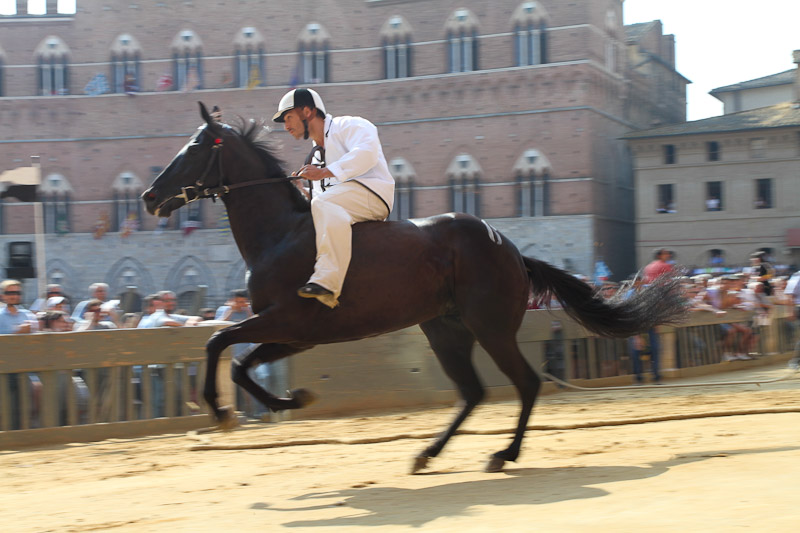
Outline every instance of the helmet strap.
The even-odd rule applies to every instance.
[[[308,123],[307,119],[303,119],[302,122],[304,126],[304,140],[308,140],[309,136],[309,132]]]

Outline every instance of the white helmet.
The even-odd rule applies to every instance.
[[[308,106],[317,109],[325,115],[326,111],[322,100],[317,92],[311,89],[303,88],[298,88],[290,91],[283,96],[279,103],[278,110],[273,117],[273,121],[281,123],[284,122],[284,114],[291,109]]]

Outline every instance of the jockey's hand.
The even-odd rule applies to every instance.
[[[305,165],[296,172],[297,176],[307,180],[318,181],[327,178],[331,178],[335,176],[326,168],[321,168],[314,165]]]

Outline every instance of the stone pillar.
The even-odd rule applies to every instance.
[[[16,14],[19,15],[27,15],[28,13],[28,0],[16,0]]]
[[[54,15],[58,13],[57,4],[57,0],[46,0],[46,14],[49,15]]]
[[[800,50],[793,50],[793,61],[797,66],[795,75],[794,90],[794,102],[800,103]]]

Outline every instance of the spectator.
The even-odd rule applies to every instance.
[[[640,385],[644,383],[644,376],[642,362],[642,356],[648,349],[644,335],[637,335],[629,338],[628,344],[631,355],[632,369],[635,379],[635,383]],[[658,347],[658,335],[654,327],[647,331],[650,343],[649,350],[650,354],[649,359],[654,383],[659,384],[661,381],[659,370]],[[634,293],[642,288],[645,282],[643,277],[637,276],[632,283],[627,289],[624,295],[625,300],[630,298]]]
[[[763,347],[760,343],[762,329],[770,324],[770,316],[773,305],[766,293],[764,282],[754,281],[750,281],[745,289],[741,291],[742,308],[755,312],[754,313],[750,325],[751,333],[748,344],[744,347],[743,353],[747,354],[750,358],[764,352]]]
[[[35,315],[19,305],[22,300],[22,294],[21,283],[16,280],[9,279],[0,283],[0,292],[2,292],[5,304],[4,308],[0,309],[0,334],[23,334],[34,333],[38,331],[38,320]]]
[[[784,293],[792,298],[795,312],[795,332],[800,331],[800,270],[799,270],[793,274],[787,282]],[[796,335],[795,355],[789,363],[791,368],[800,369],[800,335]]]
[[[59,332],[72,331],[73,325],[68,314],[64,311],[60,310],[49,310],[41,313],[39,319],[41,332]]]
[[[547,372],[556,378],[563,381],[567,379],[566,373],[564,351],[564,335],[561,321],[554,319],[551,323],[551,335],[549,340],[545,341],[544,346],[545,359]],[[557,388],[564,388],[563,384],[557,383]]]
[[[107,329],[117,329],[116,323],[111,319],[109,307],[104,305],[98,298],[87,301],[84,313],[84,319],[74,327],[76,331],[100,330]]]
[[[51,311],[53,310],[67,312],[67,305],[65,297],[61,296],[51,296],[46,300],[45,309],[42,311]]]
[[[23,334],[36,333],[39,328],[38,320],[34,314],[21,306],[22,296],[22,286],[20,282],[11,278],[0,283],[0,292],[6,305],[0,309],[0,334]],[[32,372],[22,374],[7,374],[7,381],[10,398],[19,398],[21,388],[20,384],[21,380],[28,380],[31,394],[30,400],[31,410],[28,414],[21,411],[18,405],[11,409],[11,429],[18,429],[22,427],[22,419],[29,418],[28,426],[34,428],[39,426],[39,420],[42,386],[38,376]]]
[[[672,257],[672,252],[664,247],[655,250],[653,260],[643,270],[642,282],[646,285],[654,282],[660,277],[669,273],[673,270]],[[659,337],[655,327],[646,332],[649,340],[650,364],[653,382],[657,384],[661,382],[660,371],[660,350]],[[641,356],[645,348],[643,336],[635,336],[631,343],[633,362],[633,368],[637,383],[641,384],[643,380],[641,361]],[[635,282],[633,290],[639,290]]]
[[[77,322],[83,320],[86,307],[89,301],[96,299],[100,300],[102,304],[103,302],[107,301],[109,285],[105,283],[94,283],[89,286],[89,291],[90,299],[82,301],[77,304],[72,314],[72,319]],[[113,318],[116,324],[116,317]]]
[[[158,294],[152,294],[144,297],[143,308],[143,314],[136,327],[141,329],[154,327],[152,325],[152,320],[153,314],[163,308],[163,302]]]
[[[32,303],[29,309],[34,312],[43,311],[47,311],[47,301],[51,298],[60,297],[64,298],[63,288],[58,284],[47,284],[46,291],[44,298],[39,298]],[[65,297],[63,304],[62,310],[69,311],[69,307]]]
[[[645,266],[643,274],[645,284],[649,284],[662,275],[663,275],[673,270],[673,265],[668,262],[672,257],[672,252],[665,248],[660,248],[654,251],[654,260]]]
[[[225,305],[219,307],[216,312],[215,319],[218,320],[239,322],[253,315],[250,305],[248,291],[241,289],[231,291],[231,296]]]
[[[150,318],[151,322],[150,327],[159,327],[166,326],[175,327],[196,325],[200,317],[175,314],[175,310],[177,306],[177,299],[175,293],[171,291],[159,291],[158,296],[163,305],[163,308],[154,312]]]
[[[773,292],[771,283],[770,281],[774,275],[774,270],[770,264],[766,260],[766,253],[761,251],[751,254],[750,259],[750,276],[761,282],[764,284],[764,292],[767,296],[771,296]]]
[[[746,354],[751,341],[752,331],[747,325],[741,323],[719,324],[722,333],[723,361],[743,360],[750,359]],[[744,307],[738,287],[741,277],[730,275],[721,278],[709,286],[708,293],[708,300],[715,309],[722,311],[730,309],[740,309]]]

